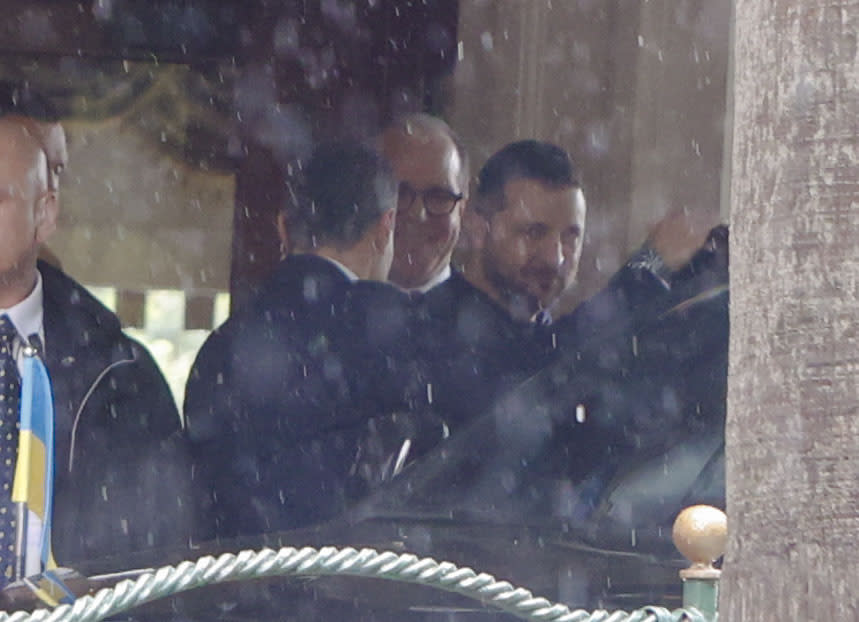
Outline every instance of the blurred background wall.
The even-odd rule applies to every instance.
[[[272,222],[278,208],[291,199],[291,180],[316,141],[334,136],[369,137],[396,114],[422,109],[444,117],[467,142],[476,172],[488,155],[511,140],[532,137],[554,141],[569,149],[582,170],[589,204],[587,236],[579,286],[567,294],[568,307],[600,287],[670,208],[682,207],[719,212],[722,186],[730,7],[728,0],[427,0],[421,3],[396,0],[255,0],[213,3],[202,0],[87,0],[75,3],[30,0],[5,2],[0,24],[0,78],[24,80],[50,97],[64,119],[70,142],[70,164],[62,182],[62,227],[50,245],[67,271],[97,292],[153,348],[178,394],[197,346],[232,307],[241,305],[278,260],[278,245]]]
[[[650,227],[674,207],[719,212],[726,109],[730,3],[724,0],[572,1],[563,2],[477,1],[461,2],[458,34],[460,42],[458,60],[449,88],[448,118],[463,136],[478,167],[491,154],[509,141],[533,137],[558,143],[569,150],[582,171],[589,208],[585,248],[579,277],[580,287],[570,293],[571,303],[593,293],[618,269],[629,253],[643,242]]]

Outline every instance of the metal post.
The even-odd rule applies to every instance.
[[[683,607],[688,609],[694,608],[704,614],[708,620],[715,622],[718,618],[718,605],[719,579],[718,575],[713,578],[692,578],[683,574],[693,569],[688,569],[680,572],[683,580]],[[717,574],[721,572],[714,569]]]

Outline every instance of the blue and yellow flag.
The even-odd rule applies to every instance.
[[[51,542],[54,466],[54,410],[50,379],[45,365],[33,349],[28,349],[25,354],[21,385],[21,413],[19,437],[19,447],[12,496],[12,502],[20,503],[40,518],[42,524],[40,552],[42,575],[26,581],[37,596],[47,604],[55,606],[61,602],[71,602],[75,597],[56,575],[57,564],[53,557]]]

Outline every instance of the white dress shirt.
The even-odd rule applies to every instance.
[[[321,254],[317,254],[317,256],[331,263],[336,267],[346,276],[349,281],[354,282],[360,279],[352,270],[342,263],[330,257]]]
[[[433,288],[439,285],[449,279],[452,273],[450,265],[449,264],[444,267],[444,269],[424,284],[418,287],[409,289],[406,291],[413,292],[426,293]]]

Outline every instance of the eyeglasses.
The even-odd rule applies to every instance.
[[[407,183],[403,182],[399,184],[398,201],[398,210],[404,212],[410,211],[419,195],[422,199],[424,208],[429,215],[439,216],[450,214],[456,206],[465,196],[460,193],[455,193],[439,187],[433,187],[420,192]]]

